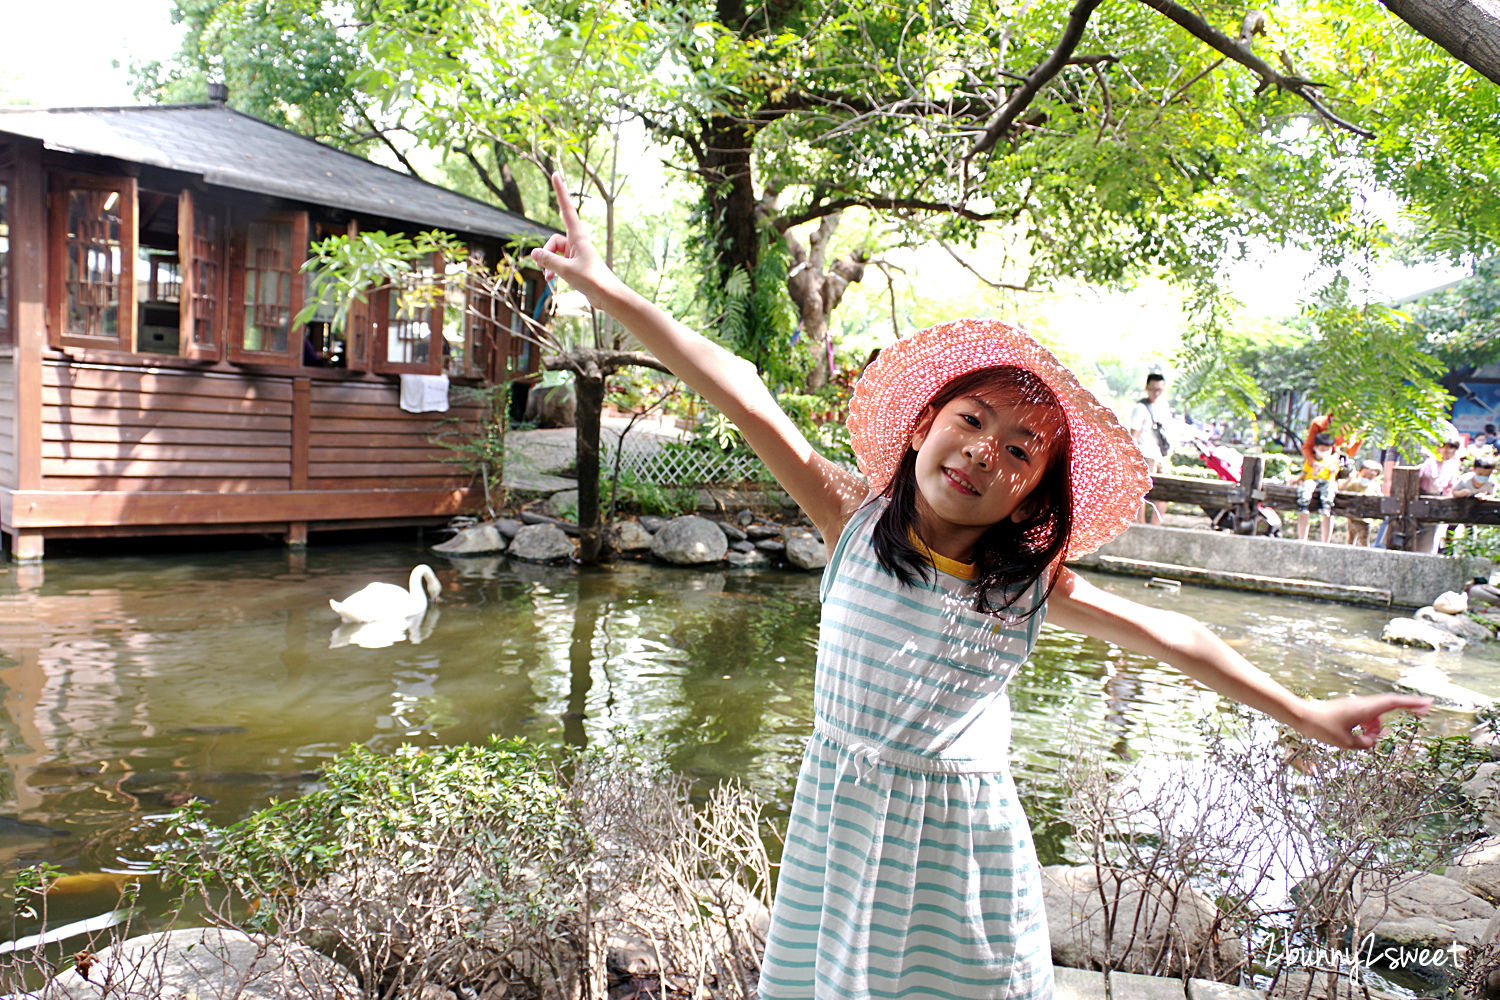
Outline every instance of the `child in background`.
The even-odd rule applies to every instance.
[[[1332,514],[1337,488],[1335,481],[1340,469],[1340,462],[1334,452],[1334,439],[1326,431],[1315,434],[1312,458],[1305,460],[1297,499],[1298,519],[1297,524],[1298,540],[1307,541],[1310,529],[1310,509],[1320,510],[1320,533],[1322,543],[1332,542]],[[1317,505],[1313,507],[1312,502],[1316,496]]]
[[[815,723],[797,782],[759,985],[763,1000],[905,997],[926,1000],[1047,1000],[1054,995],[1050,948],[1036,854],[1010,773],[1008,683],[1030,653],[1043,619],[1161,659],[1227,696],[1272,715],[1304,735],[1346,748],[1372,747],[1390,710],[1426,711],[1431,700],[1393,692],[1321,701],[1296,697],[1195,621],[1175,612],[1145,607],[1095,587],[1063,565],[1123,531],[1136,516],[1150,480],[1126,429],[1048,351],[1014,328],[996,321],[959,320],[916,333],[884,349],[856,384],[848,422],[862,478],[818,454],[779,406],[750,363],[683,326],[627,287],[602,263],[558,176],[553,178],[566,235],[554,235],[532,257],[625,325],[641,344],[734,423],[777,479],[821,531],[831,553],[820,592],[823,604],[815,682]]]
[[[1452,489],[1452,496],[1456,498],[1473,497],[1494,497],[1496,488],[1494,473],[1496,462],[1495,458],[1488,455],[1479,455],[1474,458],[1471,470],[1459,477]]]
[[[1340,487],[1341,492],[1352,495],[1381,495],[1381,466],[1379,462],[1367,460],[1361,463]],[[1369,530],[1373,519],[1356,517],[1347,517],[1346,522],[1346,540],[1349,545],[1364,546],[1369,545]]]

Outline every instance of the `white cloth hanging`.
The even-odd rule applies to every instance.
[[[400,377],[400,407],[407,412],[419,413],[426,412],[446,412],[449,408],[448,391],[450,386],[447,374],[432,375],[402,373]]]

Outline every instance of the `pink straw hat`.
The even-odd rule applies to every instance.
[[[977,370],[1000,366],[1022,367],[1041,379],[1061,403],[1071,438],[1069,473],[1074,506],[1072,535],[1064,559],[1087,554],[1123,532],[1136,519],[1151,482],[1147,464],[1125,427],[1050,352],[1016,328],[996,320],[961,319],[930,327],[884,348],[855,384],[848,422],[858,466],[877,494],[885,491],[910,445],[912,432],[922,411],[948,382]]]

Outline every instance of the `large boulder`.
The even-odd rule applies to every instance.
[[[1393,619],[1385,626],[1381,636],[1382,640],[1391,643],[1429,649],[1461,649],[1466,643],[1463,639],[1444,631],[1429,623],[1418,621],[1412,618],[1398,617]]]
[[[615,525],[615,543],[618,551],[624,552],[643,551],[649,550],[652,545],[652,534],[648,531],[636,520],[626,520]]]
[[[809,531],[792,528],[785,533],[785,557],[788,563],[805,570],[822,570],[827,564],[826,550],[823,541]]]
[[[663,963],[668,973],[692,973],[695,965],[703,966],[714,975],[735,977],[734,959],[762,953],[769,927],[770,912],[763,902],[733,880],[697,880],[686,886],[655,884],[646,885],[636,892],[627,892],[602,908],[597,917],[606,932],[607,964],[612,971],[639,978],[661,976]],[[691,921],[681,920],[682,914],[694,914]]]
[[[1213,926],[1218,915],[1213,901],[1181,880],[1171,884],[1133,874],[1104,873],[1102,894],[1099,869],[1092,865],[1073,866],[1056,865],[1043,868],[1043,889],[1054,965],[1081,968],[1110,967],[1124,972],[1151,973],[1159,954],[1170,953],[1168,965],[1157,974],[1177,977],[1183,975],[1185,958],[1193,962],[1187,974],[1211,978],[1240,964],[1242,948],[1227,930]],[[1108,912],[1101,898],[1108,898],[1114,912],[1113,935],[1106,934]]]
[[[1453,864],[1444,869],[1443,875],[1460,883],[1492,903],[1500,902],[1500,836],[1492,835],[1473,842],[1463,849],[1454,860]],[[1487,764],[1483,766],[1493,769],[1497,765]]]
[[[234,997],[240,1000],[321,1000],[356,996],[360,992],[352,974],[332,960],[302,945],[278,946],[237,931],[212,928],[187,928],[129,938],[97,951],[86,978],[74,968],[62,973],[41,991],[45,1000],[98,1000],[102,995],[121,1000],[185,1000],[189,998]]]
[[[1419,609],[1413,616],[1418,620],[1431,624],[1444,631],[1469,641],[1483,641],[1493,638],[1493,632],[1486,626],[1465,615],[1445,613],[1432,606]]]
[[[1432,663],[1418,663],[1404,668],[1396,680],[1397,686],[1424,696],[1431,697],[1445,706],[1469,712],[1474,712],[1494,706],[1495,700],[1488,696],[1454,683],[1442,669]]]
[[[1493,835],[1500,834],[1500,763],[1486,762],[1478,766],[1473,777],[1459,786],[1460,792],[1468,798],[1480,812],[1482,822],[1487,832]]]
[[[651,551],[658,559],[678,565],[693,565],[722,562],[729,547],[726,536],[713,521],[693,515],[686,515],[669,520],[653,537]]]
[[[450,539],[432,546],[433,551],[452,556],[470,556],[494,554],[505,551],[508,542],[494,522],[485,522],[462,529]]]
[[[574,553],[574,544],[562,529],[552,524],[530,524],[519,528],[508,550],[511,558],[538,563],[558,562],[571,559]]]
[[[1410,973],[1441,980],[1452,974],[1460,954],[1481,942],[1496,909],[1465,885],[1447,877],[1428,873],[1405,873],[1397,876],[1367,871],[1354,878],[1350,893],[1356,906],[1354,940],[1379,963],[1390,964]]]

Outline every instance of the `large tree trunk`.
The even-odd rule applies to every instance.
[[[599,499],[599,476],[600,464],[599,449],[602,409],[605,393],[605,377],[600,374],[575,373],[576,400],[575,431],[578,486],[579,561],[584,565],[595,565],[600,561],[602,536]]]
[[[822,219],[816,231],[809,236],[807,246],[803,247],[790,232],[784,237],[793,261],[787,279],[787,289],[799,311],[803,339],[813,354],[814,366],[807,387],[816,392],[827,385],[831,376],[829,329],[829,319],[849,284],[862,279],[868,257],[860,250],[836,262],[831,269],[825,270],[827,246],[840,222],[841,214],[835,213]]]
[[[1452,55],[1495,83],[1500,85],[1500,0],[1381,0],[1387,8],[1417,31],[1442,47]]]

